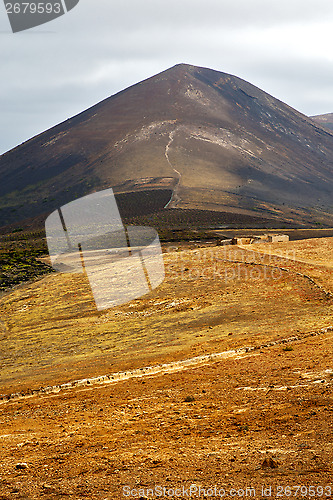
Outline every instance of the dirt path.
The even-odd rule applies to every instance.
[[[177,131],[177,129],[176,129],[169,133],[169,141],[166,146],[165,151],[165,156],[167,161],[169,165],[176,174],[178,178],[178,182],[174,188],[173,193],[169,201],[165,206],[164,208],[166,208],[172,203],[170,202],[173,202],[175,207],[180,200],[180,199],[178,195],[178,189],[181,181],[182,175],[172,164],[169,157],[169,151],[172,144],[174,140],[174,137]]]
[[[137,369],[89,378],[72,381],[64,384],[46,387],[27,392],[9,394],[0,396],[0,405],[9,401],[24,399],[47,394],[54,394],[83,386],[87,386],[91,387],[95,385],[106,384],[113,384],[122,381],[132,379],[141,379],[148,376],[159,376],[170,373],[179,372],[217,362],[231,358],[236,359],[240,359],[245,356],[251,356],[264,349],[280,345],[288,345],[292,343],[298,342],[310,337],[315,337],[333,331],[333,325],[317,331],[310,332],[287,338],[283,338],[260,345],[244,347],[238,349],[205,355],[174,362],[153,366],[144,367]]]
[[[245,265],[251,265],[267,267],[273,269],[277,269],[289,273],[294,274],[303,278],[309,282],[317,288],[329,299],[333,299],[333,293],[329,290],[321,285],[310,276],[301,272],[299,272],[293,269],[280,266],[276,265],[272,265],[267,263],[251,261],[241,260],[224,259],[223,262],[227,261],[228,262]],[[282,261],[284,260],[286,264],[296,263],[301,265],[305,263],[300,261],[282,258],[278,259]],[[257,256],[261,258],[268,255],[263,253],[257,253]],[[255,255],[256,252],[251,251],[251,255]],[[223,259],[216,259],[219,260]]]

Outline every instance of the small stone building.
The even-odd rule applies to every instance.
[[[270,234],[272,235],[268,235],[268,242],[274,243],[287,242],[289,241],[289,237],[288,235],[280,234]]]
[[[285,242],[289,241],[289,237],[288,235],[280,234],[263,234],[265,235],[249,236],[243,236],[235,237],[231,240],[231,244],[236,245],[245,245],[263,242],[269,242],[273,243],[280,242]]]

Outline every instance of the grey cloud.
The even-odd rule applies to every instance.
[[[129,0],[113,3],[108,0],[82,0],[70,13],[40,28],[16,35],[10,33],[5,15],[0,20],[0,60],[3,77],[0,84],[0,150],[4,151],[126,87],[180,62],[206,66],[242,77],[305,113],[313,114],[333,111],[331,58],[316,39],[310,54],[306,45],[316,29],[315,23],[331,21],[327,28],[327,38],[333,37],[333,2],[325,0],[292,0],[235,0],[226,2],[222,0]],[[294,29],[299,35],[292,37]]]
[[[88,3],[83,4],[80,12],[76,11],[77,19],[83,20],[84,24],[89,24],[82,18],[89,9],[91,23],[105,24],[110,29],[117,33],[126,30],[149,29],[153,26],[169,26],[173,29],[182,29],[192,25],[199,28],[208,26],[216,28],[227,29],[239,26],[273,26],[283,23],[297,23],[312,22],[317,19],[321,19],[333,15],[333,6],[331,1],[327,0],[278,0],[232,0],[181,0],[126,0],[117,3],[116,8],[111,8],[109,0],[100,0],[95,3],[96,8],[90,9]]]

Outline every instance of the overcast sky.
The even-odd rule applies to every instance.
[[[15,34],[11,32],[3,3],[0,4],[0,154],[5,151],[113,94],[139,81],[181,62],[208,67],[236,75],[252,83],[308,115],[333,112],[333,0],[83,0],[68,14],[38,28]]]

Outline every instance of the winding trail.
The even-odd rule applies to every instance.
[[[308,281],[314,286],[318,289],[329,299],[333,299],[333,293],[329,290],[325,288],[314,280],[311,276],[308,275],[289,268],[283,267],[277,265],[273,265],[262,262],[251,262],[238,260],[226,259],[216,259],[219,261],[228,262],[245,265],[254,266],[259,266],[268,267],[273,269],[277,269],[287,273],[294,274],[303,278]]]
[[[52,394],[57,394],[63,391],[82,387],[93,389],[93,386],[115,383],[134,378],[140,378],[148,376],[159,376],[164,374],[182,371],[199,367],[218,362],[222,360],[231,358],[236,359],[255,355],[258,351],[278,345],[282,345],[305,340],[305,339],[333,332],[333,326],[329,326],[318,330],[305,333],[286,338],[282,338],[259,345],[255,346],[250,346],[196,357],[154,366],[150,366],[128,371],[112,373],[112,374],[72,381],[64,384],[39,388],[39,389],[5,395],[0,395],[0,405],[9,401],[13,401]]]
[[[177,174],[178,180],[171,197],[169,201],[164,207],[165,209],[169,206],[172,201],[176,204],[180,201],[180,197],[178,195],[178,188],[180,184],[182,176],[182,174],[176,169],[175,169],[170,160],[169,155],[169,151],[172,144],[174,140],[174,137],[177,131],[177,128],[169,133],[169,140],[166,146],[165,151],[165,156],[168,163],[172,170]]]

